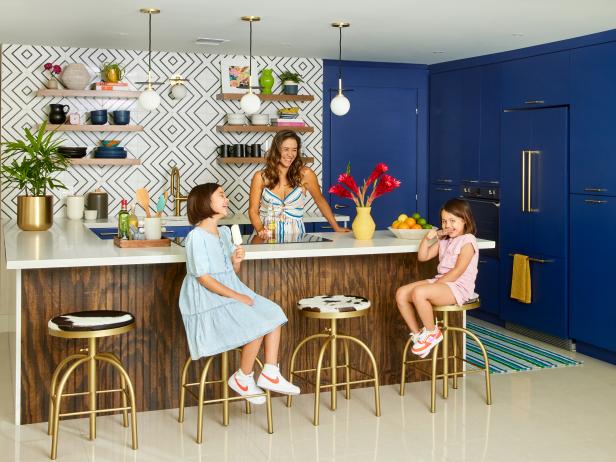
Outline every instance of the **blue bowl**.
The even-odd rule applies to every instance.
[[[90,114],[91,123],[95,125],[102,125],[108,122],[108,117],[107,110],[94,110],[96,111],[91,111]]]
[[[98,147],[95,151],[95,152],[108,153],[121,153],[126,152],[125,148],[121,147],[117,146],[119,147]]]
[[[126,110],[116,110],[118,111],[113,111],[112,115],[114,123],[114,124],[119,125],[125,125],[129,124],[130,120],[130,111]]]

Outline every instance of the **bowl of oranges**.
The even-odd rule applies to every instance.
[[[401,214],[392,224],[388,229],[398,238],[414,240],[421,240],[433,226],[427,223],[426,219],[421,217],[420,213],[414,213],[408,217],[406,214]]]

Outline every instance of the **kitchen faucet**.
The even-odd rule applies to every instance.
[[[183,201],[187,201],[188,197],[181,195],[180,178],[180,170],[176,167],[172,167],[171,172],[170,181],[170,185],[171,193],[174,198],[175,206],[175,216],[180,216],[181,202]]]

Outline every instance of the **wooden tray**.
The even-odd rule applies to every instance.
[[[171,242],[170,238],[163,238],[156,240],[123,240],[116,236],[115,236],[113,240],[115,246],[122,248],[136,248],[159,247],[166,247],[170,246]]]

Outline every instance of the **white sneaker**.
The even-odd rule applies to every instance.
[[[256,385],[252,372],[248,375],[243,374],[239,369],[228,380],[228,386],[237,393],[242,396],[263,394],[265,392]],[[266,402],[266,396],[255,396],[253,397],[246,398],[249,402],[256,405],[260,405]]]
[[[266,364],[258,379],[257,384],[261,388],[271,391],[287,395],[295,395],[300,394],[300,388],[294,385],[288,381],[282,376],[278,367],[270,364]]]

